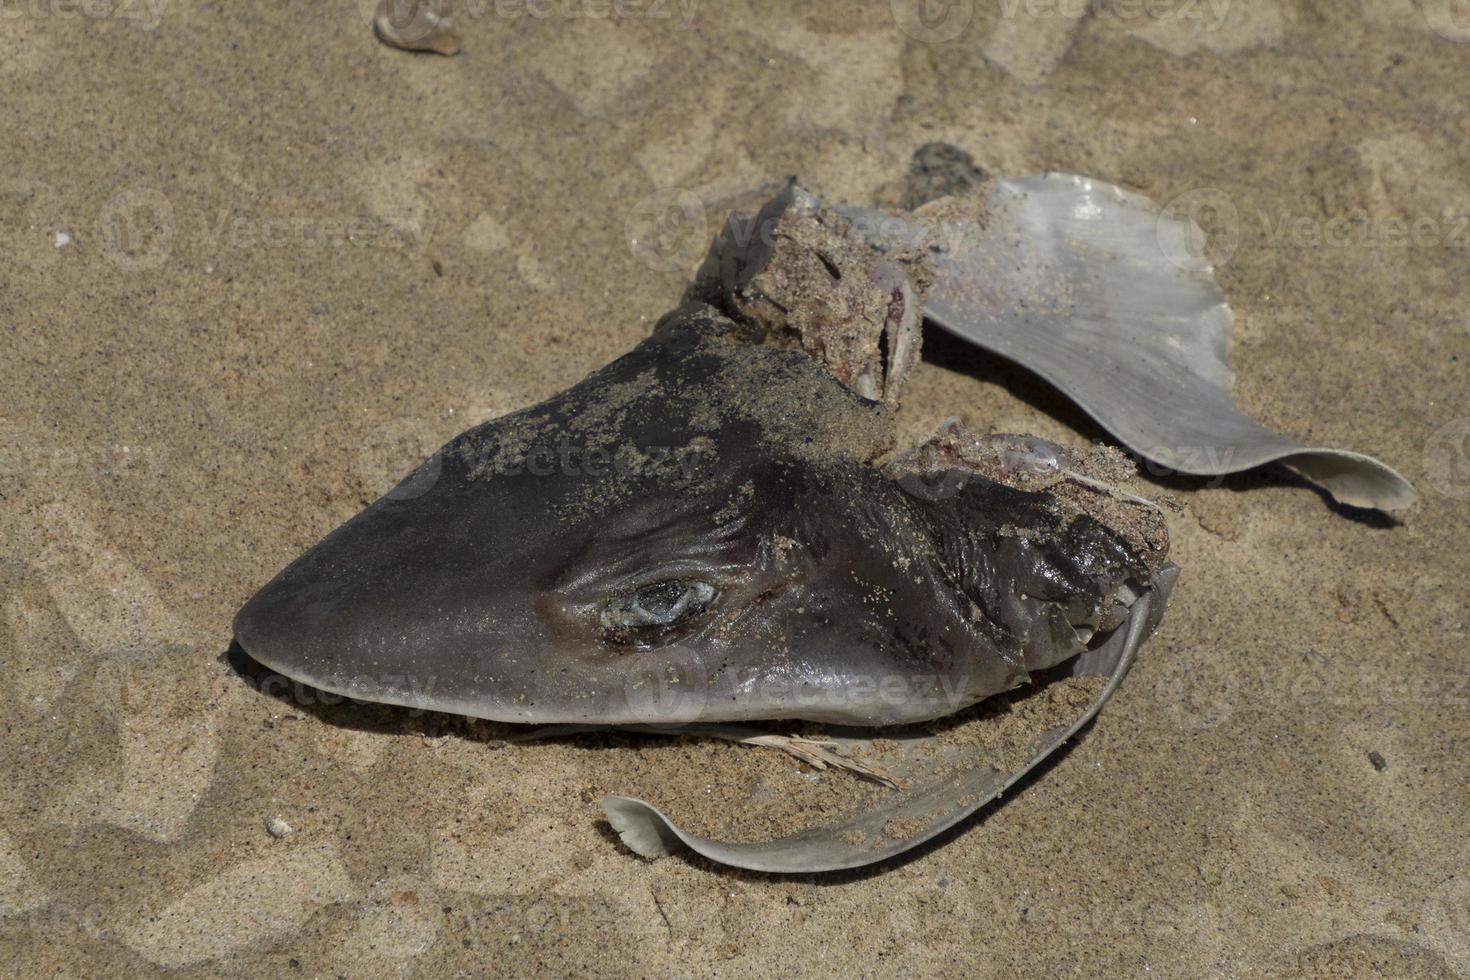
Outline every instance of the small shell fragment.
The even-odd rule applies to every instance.
[[[461,40],[454,30],[451,18],[438,12],[439,0],[380,0],[373,21],[374,32],[381,42],[403,50],[429,52],[449,56],[457,55],[461,50]]]
[[[293,829],[281,816],[277,815],[271,817],[266,820],[265,825],[267,832],[274,838],[281,839],[286,837],[292,833]]]

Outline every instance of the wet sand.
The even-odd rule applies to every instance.
[[[1450,977],[1470,974],[1469,578],[1470,282],[1470,29],[1447,3],[966,4],[936,22],[913,19],[914,4],[642,3],[471,4],[459,20],[465,52],[452,59],[395,52],[373,40],[366,3],[0,5],[0,392],[0,690],[8,703],[0,759],[0,958],[25,976],[842,974]],[[1236,313],[1236,393],[1253,416],[1303,441],[1373,452],[1416,481],[1424,497],[1399,523],[1333,509],[1314,491],[1272,472],[1213,482],[1146,476],[1188,504],[1171,529],[1183,577],[1164,625],[1090,735],[989,817],[884,873],[791,880],[735,873],[680,857],[649,863],[620,848],[596,804],[602,791],[647,781],[650,763],[718,773],[745,749],[703,742],[654,751],[614,738],[511,745],[502,727],[265,693],[225,663],[233,611],[272,574],[464,427],[551,395],[630,348],[675,301],[726,210],[794,176],[828,197],[862,204],[889,197],[917,147],[939,139],[966,149],[988,171],[1089,173],[1195,212]],[[944,418],[1081,445],[1102,435],[1066,402],[1024,375],[932,334],[906,397],[904,430],[916,439]]]

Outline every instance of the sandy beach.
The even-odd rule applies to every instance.
[[[0,0],[0,694],[0,962],[15,976],[839,976],[1470,977],[1470,356],[1470,12],[1450,0],[1292,0],[760,2],[460,0],[457,57],[406,53],[374,39],[369,0],[218,5],[178,0]],[[728,210],[760,201],[792,175],[831,200],[891,201],[918,147],[953,143],[990,174],[1080,172],[1192,212],[1235,312],[1235,395],[1251,415],[1300,441],[1373,453],[1416,482],[1421,502],[1395,519],[1343,508],[1278,470],[1210,480],[1144,473],[1136,487],[1179,497],[1171,555],[1185,570],[1163,625],[1091,732],[1004,804],[894,866],[797,879],[742,873],[678,855],[650,862],[622,848],[597,804],[605,792],[664,789],[687,808],[729,806],[727,778],[789,775],[795,764],[732,745],[609,737],[511,744],[509,727],[266,689],[230,664],[231,616],[275,572],[469,425],[541,401],[630,349],[674,303]],[[902,409],[910,438],[954,416],[980,431],[1027,432],[1078,447],[1106,434],[1030,375],[931,332]]]

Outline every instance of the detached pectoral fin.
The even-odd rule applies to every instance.
[[[1390,510],[1408,507],[1417,498],[1411,483],[1387,465],[1357,452],[1303,446],[1258,424],[1242,413],[1230,394],[1229,338],[1233,317],[1208,264],[1185,248],[1201,234],[1192,222],[1171,217],[1146,198],[1103,182],[1070,175],[1052,174],[995,182],[980,214],[948,220],[943,217],[896,217],[865,209],[839,208],[877,246],[927,241],[933,249],[933,281],[925,308],[926,316],[946,330],[1028,368],[1058,388],[1125,445],[1153,463],[1190,475],[1223,475],[1278,461],[1319,484],[1344,504]]]

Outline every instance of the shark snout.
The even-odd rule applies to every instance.
[[[534,561],[514,548],[513,534],[464,520],[465,493],[452,487],[414,500],[383,499],[328,536],[263,587],[239,611],[234,621],[235,637],[248,656],[288,678],[334,694],[365,700],[486,717],[515,716],[517,703],[527,701],[527,656],[544,644],[544,629],[533,612]]]

